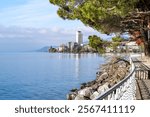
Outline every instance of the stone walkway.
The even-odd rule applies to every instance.
[[[141,76],[140,80],[138,77],[136,80],[136,99],[139,100],[150,100],[150,79],[146,78],[146,79]],[[138,58],[138,62],[137,60],[135,65],[136,67],[136,64],[141,64],[142,63],[148,67],[150,68],[150,59],[144,56],[142,56]],[[139,71],[139,66],[138,69]],[[142,71],[142,68],[141,69]]]
[[[150,100],[150,80],[137,80],[136,83],[137,81],[136,87],[137,85],[136,94],[136,99],[139,100]]]

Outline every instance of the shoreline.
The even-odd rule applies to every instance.
[[[125,76],[129,74],[129,70],[131,66],[130,65],[129,61],[125,60],[126,59],[120,58],[115,57],[108,62],[102,65],[98,72],[96,72],[96,79],[85,83],[82,83],[79,89],[73,89],[69,91],[72,91],[68,94],[67,95],[67,99],[70,100],[91,100],[95,99],[100,95],[112,87],[124,78],[125,78]]]

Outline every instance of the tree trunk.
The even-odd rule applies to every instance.
[[[146,42],[144,43],[144,47],[145,55],[149,57],[150,57],[150,42]]]
[[[146,26],[143,25],[143,27],[146,27],[149,29],[147,30],[143,30],[144,36],[144,44],[145,52],[145,56],[146,56],[150,57],[150,29],[149,25],[150,21],[150,16],[145,17],[145,20],[148,20],[145,22],[148,22],[144,25]]]
[[[143,35],[144,41],[144,50],[145,56],[146,56],[150,57],[150,41],[147,29],[146,31],[144,30],[140,30],[142,35]]]

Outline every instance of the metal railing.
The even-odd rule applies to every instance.
[[[150,68],[146,66],[146,65],[139,61],[138,64],[135,62],[136,65],[135,66],[136,70],[135,75],[138,80],[149,79],[150,79]]]
[[[121,81],[109,89],[105,92],[100,95],[100,96],[95,99],[96,100],[134,100],[136,96],[136,87],[135,72],[135,67],[133,62],[131,58],[130,57],[130,62],[131,66],[130,70],[131,72]]]

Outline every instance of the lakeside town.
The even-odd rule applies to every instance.
[[[131,37],[128,39],[120,38],[120,40],[113,40],[113,38],[110,40],[104,42],[106,43],[105,45],[102,41],[103,46],[102,48],[104,49],[103,53],[132,53],[130,52],[138,53],[140,52],[141,54],[144,50],[143,49],[143,44],[144,43],[140,42],[130,39]],[[98,53],[98,50],[90,45],[90,41],[89,43],[84,43],[83,38],[84,35],[83,34],[81,31],[77,31],[76,34],[76,38],[75,36],[76,40],[73,42],[69,42],[66,44],[61,44],[60,46],[56,47],[55,48],[51,46],[48,51],[54,53],[52,52],[65,53]],[[118,37],[114,37],[114,39],[116,38]]]
[[[83,35],[81,31],[77,31],[76,34],[76,40],[73,42],[69,42],[66,44],[61,44],[59,47],[55,48],[51,47],[49,48],[49,52],[53,52],[68,53],[78,53],[89,52],[93,52],[93,53],[97,51],[91,47],[87,44],[84,44],[83,39]]]

